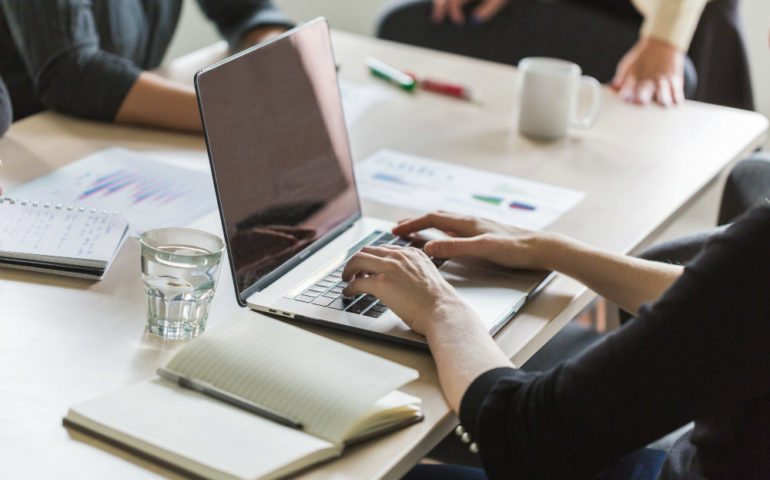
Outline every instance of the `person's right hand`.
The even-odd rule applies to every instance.
[[[375,296],[416,332],[427,336],[436,323],[449,322],[480,322],[477,315],[460,298],[456,291],[441,275],[438,270],[424,252],[416,248],[386,245],[375,247],[367,246],[351,257],[342,273],[343,280],[351,283],[342,291],[345,296],[353,296],[365,293]]]
[[[465,22],[465,17],[463,11],[463,7],[471,0],[433,0],[432,20],[437,23],[441,23],[448,17],[454,23],[462,26]],[[478,6],[473,10],[470,21],[472,23],[483,23],[494,17],[506,4],[508,0],[481,0]]]
[[[613,89],[617,91],[623,100],[642,105],[646,105],[654,101],[660,105],[666,107],[683,103],[685,99],[684,92],[684,63],[685,54],[677,47],[664,41],[649,37],[642,37],[624,56],[618,64],[615,75],[610,85]]]
[[[429,241],[424,248],[425,252],[432,257],[445,258],[461,256],[471,256],[485,259],[505,267],[544,270],[550,270],[549,255],[549,248],[559,241],[559,237],[551,233],[529,231],[505,225],[489,220],[439,211],[413,219],[403,220],[393,229],[393,233],[400,236],[406,236],[428,228],[435,228],[443,231],[454,238]]]

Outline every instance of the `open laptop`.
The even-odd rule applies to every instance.
[[[420,241],[395,237],[390,233],[394,223],[362,216],[327,23],[318,18],[268,42],[246,50],[196,73],[195,83],[238,303],[260,311],[425,347],[425,339],[408,328],[393,312],[371,295],[344,298],[341,293],[345,285],[339,277],[346,260],[364,245],[391,244],[420,247]],[[464,300],[478,312],[494,335],[545,281],[547,273],[513,271],[476,261],[434,260],[444,277],[455,286]]]

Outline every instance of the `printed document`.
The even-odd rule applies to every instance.
[[[167,226],[184,226],[204,215],[217,209],[216,198],[205,152],[136,152],[120,148],[110,148],[90,155],[7,192],[9,197],[56,205],[92,208],[120,213],[129,221],[131,233],[137,235],[148,229]]]
[[[477,216],[531,230],[542,230],[580,202],[585,196],[584,192],[438,161],[390,150],[381,150],[356,165],[356,179],[360,196],[371,201],[422,212],[442,210]]]

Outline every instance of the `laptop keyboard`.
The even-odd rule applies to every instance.
[[[346,297],[342,295],[342,291],[349,283],[342,280],[342,272],[348,259],[365,246],[393,245],[414,247],[422,249],[425,243],[423,239],[414,239],[399,237],[387,232],[375,231],[349,250],[345,261],[304,291],[294,297],[295,300],[320,306],[376,318],[388,311],[387,307],[375,297],[369,294],[363,294],[352,297]],[[430,258],[437,268],[444,264],[447,259]]]

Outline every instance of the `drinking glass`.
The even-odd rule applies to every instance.
[[[206,232],[190,229],[173,227],[156,229],[144,232],[140,237],[142,278],[146,292],[147,325],[150,332],[168,339],[192,339],[205,330],[206,322],[219,274],[221,260],[225,245],[221,238]]]

